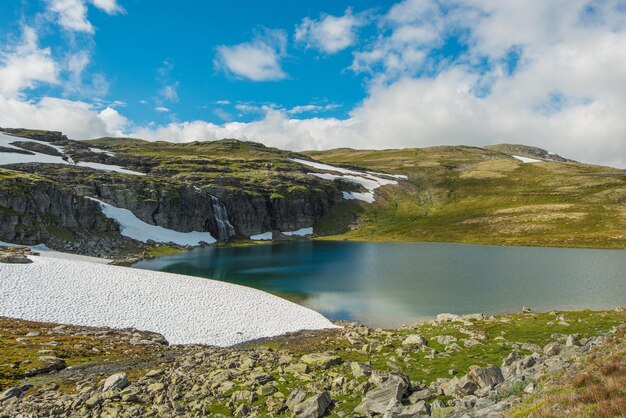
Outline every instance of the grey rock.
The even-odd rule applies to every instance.
[[[412,334],[407,337],[401,344],[405,347],[414,348],[423,346],[427,345],[427,341],[422,335],[416,334]]]
[[[103,385],[102,392],[115,389],[120,390],[124,388],[129,385],[128,377],[126,373],[118,373],[108,377],[105,381]]]
[[[543,350],[544,354],[548,356],[555,356],[559,354],[562,351],[563,347],[560,343],[556,342],[551,342],[546,345]]]
[[[351,368],[352,373],[355,378],[357,378],[365,376],[369,376],[372,374],[372,370],[371,366],[365,364],[361,364],[356,362],[352,362],[350,366]]]
[[[378,414],[383,414],[388,411],[388,406],[392,403],[401,401],[407,394],[409,389],[409,383],[400,376],[393,375],[388,377],[388,379],[382,382],[374,389],[366,393],[361,403],[353,410],[358,413],[369,414],[377,413]]]
[[[313,353],[307,354],[301,357],[301,361],[307,364],[315,366],[324,369],[326,369],[334,365],[341,364],[342,361],[340,357],[332,355],[321,353]]]
[[[488,386],[493,387],[505,381],[504,379],[501,368],[496,366],[482,367],[475,368],[468,373],[468,377],[475,382],[481,387]]]
[[[413,392],[408,398],[410,403],[414,404],[420,401],[425,401],[431,398],[433,394],[432,393],[430,389],[427,388],[422,390]]]
[[[293,410],[294,413],[297,418],[318,418],[324,415],[333,401],[327,391],[320,394],[312,396],[295,406]]]
[[[565,345],[567,347],[581,346],[582,345],[578,339],[576,335],[571,334],[567,337]]]

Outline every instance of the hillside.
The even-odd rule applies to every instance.
[[[0,133],[0,240],[23,244],[44,243],[56,249],[94,255],[121,257],[146,251],[157,255],[190,242],[187,238],[171,242],[152,233],[166,229],[165,238],[180,233],[196,236],[206,232],[211,237],[194,242],[240,242],[252,239],[286,239],[312,234],[328,239],[395,241],[438,241],[493,244],[615,248],[626,248],[626,171],[574,162],[540,149],[513,144],[482,148],[459,146],[377,151],[344,149],[298,153],[271,148],[257,143],[227,139],[218,141],[178,144],[127,138],[105,138],[76,142],[57,132],[7,129]],[[126,216],[126,224],[110,213]],[[130,230],[142,230],[142,235],[131,235]]]
[[[356,210],[345,205],[336,207],[330,215],[317,225],[320,232],[332,232],[335,223],[343,223],[350,231],[332,238],[343,239],[395,241],[435,241],[494,244],[544,246],[626,248],[626,170],[567,161],[546,161],[526,163],[511,155],[536,159],[547,156],[560,160],[564,158],[528,147],[510,146],[483,148],[457,146],[378,151],[342,149],[310,152],[305,154],[325,163],[407,175],[409,179],[398,186],[381,189],[380,198],[375,205],[362,205]],[[345,213],[358,213],[353,219]]]

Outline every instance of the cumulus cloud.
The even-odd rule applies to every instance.
[[[281,30],[266,30],[265,32],[256,36],[253,41],[230,46],[222,45],[217,47],[217,52],[214,62],[215,67],[237,77],[254,81],[265,81],[280,80],[286,78],[287,74],[281,69],[281,60],[286,54],[287,37],[285,32]]]
[[[21,43],[4,51],[0,50],[0,95],[7,97],[14,97],[24,90],[32,88],[41,83],[50,83],[54,84],[58,83],[58,70],[57,65],[51,56],[51,52],[49,48],[40,48],[38,45],[37,33],[30,27],[23,27],[23,35]]]
[[[94,33],[94,28],[90,21],[87,18],[87,7],[84,1],[80,0],[48,0],[48,10],[56,16],[57,22],[59,25],[68,30],[89,33]]]
[[[125,127],[125,118],[117,113],[114,109],[109,108],[99,113],[92,105],[85,102],[46,97],[38,101],[25,101],[17,99],[10,99],[0,96],[0,126],[7,127],[26,127],[35,129],[54,130],[61,130],[71,138],[78,139],[85,139],[111,135],[120,135]]]
[[[153,109],[157,112],[162,113],[166,113],[170,112],[170,109],[166,107],[162,106],[158,106]]]
[[[295,40],[306,45],[307,48],[315,48],[327,53],[332,54],[345,49],[353,45],[356,41],[356,29],[366,24],[368,20],[362,15],[357,15],[353,14],[351,9],[347,9],[344,15],[340,16],[336,16],[325,14],[317,19],[312,19],[306,16],[300,24],[296,26],[295,35]]]
[[[56,18],[58,24],[67,30],[92,34],[96,31],[87,17],[88,8],[86,0],[46,0],[48,11],[52,13]],[[89,2],[97,8],[111,15],[119,13],[124,13],[124,9],[118,4],[116,0],[90,0]]]

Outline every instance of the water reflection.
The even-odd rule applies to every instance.
[[[289,294],[297,301],[334,319],[356,320],[375,326],[389,327],[431,317],[441,312],[466,313],[476,312],[493,313],[516,311],[524,304],[542,310],[561,309],[612,308],[626,303],[626,251],[485,246],[421,243],[371,243],[300,241],[280,244],[229,248],[208,248],[137,263],[135,267],[206,277],[258,288],[277,294]]]

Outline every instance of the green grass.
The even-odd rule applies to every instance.
[[[349,233],[329,238],[374,241],[428,241],[488,244],[610,248],[626,248],[626,171],[571,162],[524,164],[507,155],[491,150],[466,147],[435,147],[410,150],[360,151],[346,149],[306,153],[310,156],[329,164],[335,164],[410,176],[409,180],[397,186],[382,187],[374,205],[365,205]],[[321,220],[321,224],[333,221]]]

